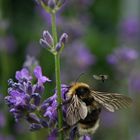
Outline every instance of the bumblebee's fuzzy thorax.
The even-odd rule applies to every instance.
[[[89,85],[81,82],[76,82],[78,83],[72,83],[67,94],[67,97],[70,98],[72,97],[70,96],[74,96],[72,95],[77,94],[78,96],[82,94],[83,93],[84,93],[86,92],[84,91],[89,92]]]

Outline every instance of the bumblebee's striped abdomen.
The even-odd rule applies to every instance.
[[[85,130],[87,128],[93,127],[98,119],[99,117],[100,111],[101,113],[101,108],[93,110],[89,113],[88,113],[87,117],[83,120],[82,119],[78,122],[82,125],[83,125],[83,129],[85,126]]]
[[[99,109],[92,110],[90,113],[89,112],[87,116],[83,121],[82,118],[79,122],[78,126],[78,130],[80,135],[91,134],[96,133],[94,132],[98,129],[99,125],[99,115],[101,111],[101,108],[97,108]]]

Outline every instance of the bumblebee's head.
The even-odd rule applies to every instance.
[[[90,93],[90,92],[89,88],[84,86],[82,86],[78,87],[75,91],[77,92],[75,94],[78,96],[84,96]]]

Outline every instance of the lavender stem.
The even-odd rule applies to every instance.
[[[57,53],[55,55],[55,70],[56,82],[57,96],[58,106],[60,105],[62,101],[61,96],[61,86],[60,71],[60,55],[61,54]],[[56,18],[55,13],[53,13],[51,14],[52,20],[52,32],[54,40],[54,46],[53,46],[55,49],[57,42],[57,37],[56,22]],[[58,110],[58,129],[61,129],[63,125],[62,118],[62,109],[61,106]],[[63,140],[63,133],[61,133],[63,132],[59,133],[59,137],[58,138],[59,140]]]

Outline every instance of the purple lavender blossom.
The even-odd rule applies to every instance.
[[[22,70],[18,71],[17,71],[15,76],[18,81],[16,82],[15,83],[12,79],[8,80],[9,87],[8,90],[8,94],[10,94],[6,97],[5,98],[6,102],[10,108],[10,111],[13,115],[16,121],[17,121],[22,118],[26,118],[27,121],[31,124],[30,127],[31,130],[37,130],[46,126],[45,119],[43,122],[41,118],[38,118],[34,112],[37,111],[41,103],[41,97],[42,93],[44,90],[44,84],[47,80],[50,81],[47,77],[42,75],[42,71],[40,66],[36,66],[34,70],[35,78],[37,78],[37,83],[33,83],[32,79],[33,79],[30,74],[28,70],[29,69],[23,68]]]
[[[44,113],[44,117],[47,117],[49,119],[50,123],[51,124],[57,122],[57,115],[58,117],[57,112],[57,106],[58,108],[57,99],[57,91],[55,91],[55,94],[47,99],[46,99],[42,105],[42,107],[41,107]],[[65,85],[61,85],[61,88],[62,98],[64,102],[66,99],[66,94],[69,88],[69,87]],[[66,110],[65,106],[64,108],[63,106],[63,114],[65,118],[65,116]],[[64,121],[65,119],[64,117]]]
[[[8,96],[5,98],[9,106],[19,107],[23,107],[24,108],[28,107],[28,106],[30,99],[29,95],[24,93],[25,92],[21,92],[14,90],[13,90],[9,92],[9,96]]]
[[[36,68],[34,70],[34,74],[35,76],[38,80],[38,84],[41,85],[45,83],[46,82],[50,82],[51,80],[45,76],[42,75],[42,70],[40,66],[36,66]]]
[[[17,80],[20,80],[18,81],[23,80],[25,79],[26,80],[31,80],[32,78],[30,75],[29,71],[25,68],[24,67],[21,71],[17,71],[15,76]]]

